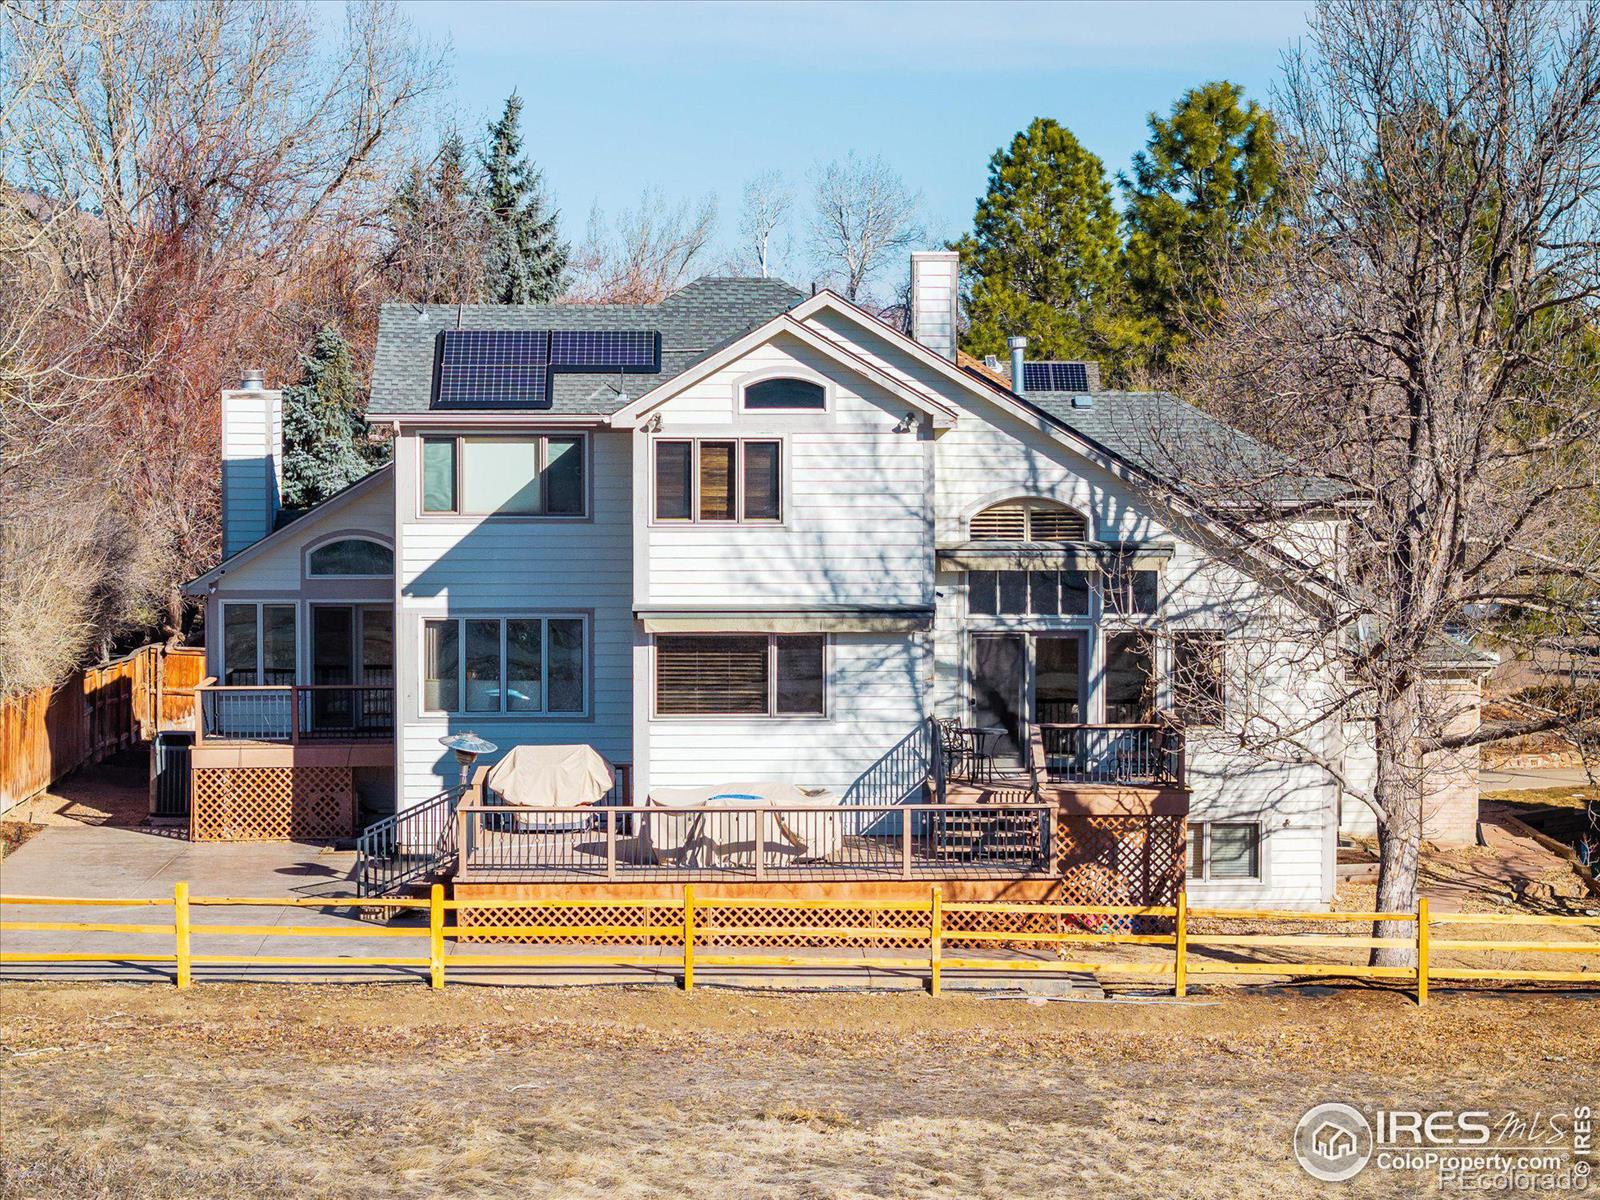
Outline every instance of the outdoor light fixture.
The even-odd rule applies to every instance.
[[[912,432],[918,427],[917,414],[913,412],[907,412],[894,428],[894,432],[903,434]]]
[[[469,784],[472,764],[478,756],[494,753],[498,749],[497,745],[480,737],[473,731],[469,730],[439,738],[440,744],[453,751],[460,768],[460,782],[463,789]]]

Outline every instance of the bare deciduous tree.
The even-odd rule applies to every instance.
[[[620,212],[614,222],[608,221],[600,209],[591,211],[587,235],[573,262],[575,281],[568,298],[580,303],[654,304],[693,278],[702,264],[716,227],[716,203],[710,195],[693,205],[686,201],[671,205],[655,189],[646,189],[635,208]]]
[[[1340,779],[1376,816],[1380,849],[1379,910],[1408,911],[1417,901],[1422,820],[1434,763],[1498,738],[1594,720],[1579,696],[1556,697],[1514,724],[1476,727],[1449,665],[1472,657],[1463,634],[1554,646],[1574,632],[1595,637],[1600,576],[1600,523],[1595,520],[1600,454],[1600,4],[1526,0],[1325,0],[1312,19],[1310,44],[1292,59],[1275,111],[1295,147],[1290,228],[1275,254],[1224,273],[1220,321],[1187,358],[1185,390],[1208,409],[1290,454],[1327,483],[1316,500],[1284,461],[1176,434],[1163,439],[1175,478],[1174,510],[1209,513],[1192,528],[1245,576],[1271,580],[1270,601],[1241,596],[1229,623],[1260,631],[1241,657],[1270,652],[1338,684],[1275,707],[1243,687],[1232,734],[1242,753],[1341,771],[1341,729],[1370,729],[1371,787]],[[1374,961],[1402,965],[1410,951],[1385,946]],[[1380,922],[1379,936],[1408,939],[1408,927]]]
[[[216,396],[246,362],[282,374],[292,363],[307,330],[285,327],[285,314],[342,304],[330,292],[367,287],[378,277],[375,243],[365,270],[352,271],[351,249],[372,241],[389,200],[410,111],[439,84],[439,62],[420,46],[392,6],[368,1],[348,6],[342,30],[330,39],[322,13],[305,6],[257,2],[176,4],[30,1],[0,9],[0,132],[7,149],[0,199],[0,242],[11,303],[0,316],[0,430],[4,432],[7,545],[39,545],[39,539],[14,524],[68,503],[58,489],[76,481],[89,511],[112,509],[162,567],[151,577],[112,556],[97,594],[121,595],[126,580],[155,578],[156,596],[129,597],[121,614],[94,608],[101,635],[146,614],[151,599],[165,607],[165,627],[175,632],[183,615],[176,585],[214,555],[217,529]],[[329,271],[316,287],[306,287],[307,271]],[[58,602],[47,587],[34,602]]]
[[[864,157],[853,152],[818,169],[814,176],[814,210],[811,227],[812,246],[820,267],[837,285],[845,298],[855,303],[883,266],[916,241],[920,234],[918,219],[921,196],[912,192],[881,157]]]
[[[780,261],[786,256],[789,240],[783,233],[793,202],[793,194],[780,171],[772,170],[755,176],[745,185],[740,220],[741,251],[736,265],[764,279],[773,275]]]

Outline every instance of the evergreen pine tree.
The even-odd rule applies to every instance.
[[[1242,104],[1243,87],[1219,80],[1187,92],[1174,104],[1170,118],[1150,114],[1148,147],[1134,157],[1132,176],[1120,180],[1129,202],[1126,210],[1128,277],[1135,304],[1155,322],[1155,362],[1162,365],[1203,321],[1214,298],[1211,269],[1223,258],[1256,252],[1266,247],[1278,223],[1277,190],[1281,161],[1273,117],[1253,102]]]
[[[387,457],[388,447],[369,438],[365,425],[363,395],[345,341],[336,329],[327,325],[317,332],[310,353],[302,356],[303,373],[299,382],[285,390],[283,398],[283,504],[289,508],[309,508],[368,474]]]
[[[1055,120],[1038,118],[991,158],[988,190],[978,203],[974,232],[956,244],[971,283],[965,346],[972,354],[1004,354],[1007,336],[1028,336],[1030,358],[1086,358],[1101,361],[1110,380],[1119,382],[1140,359],[1145,329],[1128,308],[1118,221],[1102,162]]]
[[[484,288],[490,301],[502,303],[538,303],[553,300],[564,288],[569,249],[558,237],[558,213],[548,211],[540,174],[522,153],[520,119],[523,103],[515,91],[508,97],[502,117],[488,127],[490,141],[484,160],[490,233],[485,263]]]

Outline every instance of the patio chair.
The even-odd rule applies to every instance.
[[[937,721],[941,749],[946,765],[946,777],[953,780],[970,781],[974,770],[977,748],[971,735],[963,726],[958,718],[944,718]]]

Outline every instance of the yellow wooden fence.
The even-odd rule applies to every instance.
[[[1182,893],[1175,906],[1115,906],[996,902],[945,902],[937,885],[925,901],[878,902],[783,899],[783,909],[849,910],[927,914],[926,934],[900,926],[848,927],[851,938],[926,939],[927,952],[868,958],[720,950],[705,945],[719,933],[775,938],[837,937],[844,931],[832,925],[717,926],[705,923],[703,911],[774,906],[769,898],[696,897],[694,886],[685,886],[683,900],[538,901],[537,909],[678,909],[680,919],[670,924],[496,925],[494,935],[561,940],[629,936],[681,941],[681,958],[618,951],[539,955],[462,951],[446,956],[446,941],[472,941],[484,928],[445,923],[445,915],[482,903],[448,899],[438,884],[425,899],[195,897],[181,881],[169,900],[0,895],[0,905],[170,908],[170,923],[0,920],[0,932],[47,931],[166,936],[173,940],[171,953],[0,950],[0,964],[121,962],[173,964],[177,987],[189,987],[195,965],[370,966],[425,968],[433,988],[445,986],[447,967],[528,966],[645,966],[680,970],[685,990],[694,988],[696,967],[793,967],[924,971],[936,996],[946,970],[1086,972],[1171,979],[1175,996],[1184,996],[1191,977],[1230,975],[1363,978],[1409,982],[1423,1004],[1433,981],[1563,982],[1600,984],[1600,971],[1435,966],[1431,956],[1438,951],[1594,955],[1600,958],[1600,941],[1548,941],[1433,938],[1433,928],[1465,924],[1600,929],[1600,917],[1523,914],[1430,913],[1426,898],[1413,913],[1190,909]],[[232,936],[424,939],[426,954],[349,956],[196,953],[196,937]],[[427,910],[428,927],[265,925],[194,921],[195,909],[258,908],[370,908]],[[952,913],[987,913],[1105,919],[1170,918],[1170,933],[946,929],[945,918]],[[1169,947],[1173,955],[1164,961],[1015,959],[946,954],[946,941],[1057,945],[1128,945]],[[1195,947],[1357,949],[1415,947],[1415,966],[1380,966],[1322,961],[1225,961],[1192,954]],[[1382,938],[1359,934],[1256,933],[1193,933],[1189,925],[1195,919],[1217,922],[1392,922],[1412,924],[1414,936]]]

